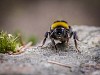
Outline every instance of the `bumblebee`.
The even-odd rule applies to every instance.
[[[66,43],[67,48],[68,47],[68,43],[70,38],[73,37],[75,46],[78,52],[79,52],[77,45],[78,37],[76,31],[72,31],[72,29],[70,25],[68,24],[69,23],[63,20],[59,21],[55,21],[51,26],[50,29],[51,30],[45,33],[45,38],[44,38],[41,48],[45,43],[47,38],[49,37],[50,38],[52,43],[56,50],[57,50],[57,47],[55,43],[55,40],[58,40],[62,43]]]

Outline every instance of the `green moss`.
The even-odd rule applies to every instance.
[[[37,42],[37,38],[35,36],[31,36],[28,38],[28,42],[32,42],[32,45],[35,45]]]
[[[1,31],[0,34],[0,53],[6,53],[10,51],[12,52],[16,52],[16,46],[20,46],[20,42],[19,44],[18,40],[19,39],[17,35],[16,37],[11,34],[7,34],[7,32],[5,32]]]
[[[13,36],[18,36],[19,32],[20,33],[20,37],[18,41],[22,44],[22,41],[25,45],[25,43],[32,42],[32,45],[35,45],[37,43],[38,39],[37,37],[33,35],[27,36],[19,30],[15,31],[13,34],[15,35]]]

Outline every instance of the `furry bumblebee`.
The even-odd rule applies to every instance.
[[[62,20],[60,21],[56,21],[51,25],[50,30],[50,31],[45,33],[45,37],[43,41],[42,46],[45,44],[46,40],[48,37],[49,35],[49,39],[50,38],[52,43],[56,50],[57,50],[56,43],[55,45],[55,40],[58,40],[62,43],[66,43],[64,42],[68,43],[65,45],[68,46],[69,39],[72,37],[73,37],[75,46],[78,52],[79,52],[77,45],[78,37],[76,31],[72,31],[72,29],[70,25],[68,25],[68,22]]]

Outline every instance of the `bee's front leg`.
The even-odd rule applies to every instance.
[[[66,37],[67,49],[69,45],[69,43],[68,45],[69,39],[68,34],[66,32]]]
[[[45,44],[46,40],[47,39],[49,34],[50,34],[50,32],[46,32],[45,35],[45,37],[42,43],[42,46],[41,47]]]
[[[50,38],[52,42],[52,43],[56,50],[57,50],[57,47],[53,38]]]
[[[69,46],[68,41],[69,43],[69,38],[67,38],[67,49]]]
[[[71,38],[73,36],[75,46],[78,52],[80,52],[77,45],[77,39],[79,41],[76,31],[72,31],[72,29],[70,25],[69,27],[69,38]]]
[[[78,52],[80,52],[77,46],[77,43],[78,37],[76,32],[73,32],[73,37],[75,45],[76,48]]]

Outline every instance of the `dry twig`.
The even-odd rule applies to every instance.
[[[17,55],[22,53],[26,51],[24,50],[32,45],[32,42],[29,42],[29,43],[23,46],[21,46],[19,50],[18,49],[16,53],[12,53],[13,55]]]
[[[56,64],[57,65],[69,68],[71,69],[71,67],[67,65],[57,62],[53,61],[48,61],[48,63]]]

